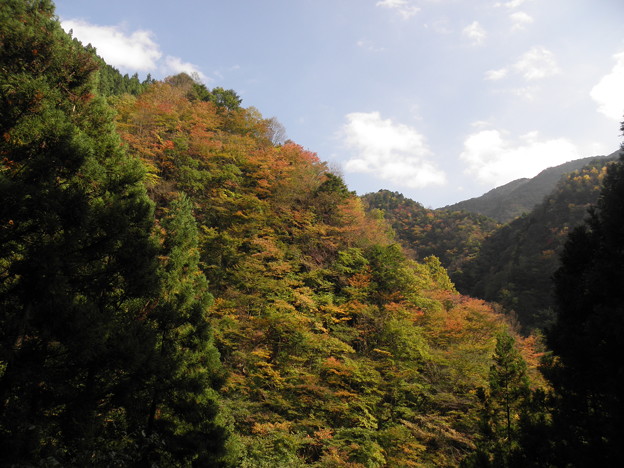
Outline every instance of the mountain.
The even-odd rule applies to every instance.
[[[619,150],[607,156],[595,156],[572,161],[543,170],[536,177],[518,179],[496,188],[479,197],[473,198],[440,208],[441,211],[453,211],[458,210],[485,215],[502,223],[508,222],[524,213],[527,213],[539,203],[550,193],[563,175],[580,169],[594,160],[616,160]]]
[[[280,144],[279,127],[254,108],[244,108],[234,90],[209,89],[183,73],[160,82],[121,76],[61,29],[50,0],[4,0],[0,5],[0,160],[0,444],[1,466],[121,466],[302,467],[457,466],[476,449],[485,404],[479,395],[489,391],[488,412],[501,422],[503,412],[519,421],[520,401],[496,392],[496,357],[511,360],[538,388],[537,342],[517,336],[501,314],[488,304],[459,294],[436,257],[414,262],[389,234],[391,230],[379,212],[365,212],[363,203],[317,155],[290,141]],[[426,218],[447,216],[423,212]]]
[[[553,303],[551,278],[559,264],[559,256],[569,232],[586,218],[588,208],[597,201],[607,168],[613,161],[608,158],[592,158],[590,163],[582,168],[562,177],[550,194],[530,212],[519,217],[497,230],[483,242],[477,255],[463,265],[463,275],[453,278],[459,290],[466,294],[502,304],[509,311],[514,311],[524,330],[547,325],[551,319]]]
[[[412,257],[420,261],[431,255],[438,257],[458,289],[464,294],[501,304],[508,313],[512,311],[525,331],[544,327],[552,317],[551,277],[558,265],[559,255],[569,231],[582,223],[590,206],[596,202],[607,166],[615,159],[615,153],[607,157],[595,157],[583,159],[545,170],[533,179],[519,179],[496,189],[481,197],[493,209],[497,199],[511,201],[514,194],[523,197],[524,202],[538,192],[543,192],[561,172],[582,165],[578,169],[561,176],[546,197],[531,210],[502,225],[484,215],[463,211],[452,211],[448,209],[430,210],[400,194],[383,190],[362,196],[369,210],[380,210],[393,229],[397,240],[401,242]]]
[[[414,258],[420,261],[432,255],[438,257],[443,265],[452,277],[456,276],[464,263],[476,256],[484,239],[500,226],[496,221],[483,215],[461,211],[431,210],[399,193],[383,190],[374,193],[367,194],[362,197],[369,210],[381,210],[385,219],[389,222],[394,231],[396,237]]]
[[[487,386],[497,336],[510,328],[501,315],[485,302],[459,295],[438,260],[432,257],[415,263],[389,235],[389,227],[377,211],[365,212],[363,202],[313,153],[292,142],[274,144],[269,131],[270,122],[254,109],[220,107],[180,78],[150,84],[142,94],[116,99],[117,125],[130,155],[142,161],[148,172],[148,191],[156,204],[157,213],[168,213],[170,204],[183,193],[191,200],[198,231],[197,254],[214,303],[206,312],[227,378],[219,394],[237,449],[234,466],[458,466],[462,458],[473,451],[480,425],[477,388]],[[517,343],[531,355],[532,343],[518,337]],[[467,219],[479,216],[462,214]]]

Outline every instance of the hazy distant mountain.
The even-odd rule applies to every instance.
[[[572,161],[553,167],[544,170],[534,177],[518,179],[490,191],[481,196],[449,205],[439,209],[449,211],[465,211],[484,215],[503,223],[510,221],[524,213],[529,212],[551,192],[563,175],[580,169],[595,160],[601,160],[616,159],[619,154],[619,150],[607,156],[595,156]]]
[[[570,231],[576,226],[580,225],[587,216],[587,208],[597,201],[610,160],[606,158],[595,158],[592,162],[580,170],[569,173],[562,177],[550,194],[530,212],[504,225],[483,241],[477,255],[461,266],[461,275],[454,278],[459,290],[465,294],[502,304],[506,309],[515,311],[520,323],[526,330],[547,325],[552,315],[553,300],[551,278],[559,264],[559,255]]]

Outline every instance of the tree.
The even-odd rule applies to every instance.
[[[211,94],[210,101],[215,103],[218,108],[222,108],[230,111],[234,110],[239,109],[242,99],[237,95],[235,91],[231,89],[227,90],[221,87],[217,87],[211,90]]]
[[[286,130],[284,126],[278,121],[276,117],[272,117],[268,119],[265,119],[266,129],[266,135],[273,145],[278,146],[284,144],[287,138],[286,135]]]
[[[189,100],[194,101],[210,101],[214,99],[211,93],[201,81],[200,76],[195,72],[190,75],[183,72],[176,75],[167,77],[164,82],[182,90]]]
[[[599,199],[585,223],[570,234],[561,258],[561,266],[554,275],[555,285],[557,322],[548,333],[548,343],[560,359],[549,376],[557,398],[553,417],[555,432],[559,440],[557,456],[562,467],[566,462],[576,466],[622,466],[624,462],[624,449],[621,436],[624,431],[624,405],[622,389],[624,385],[624,363],[622,359],[622,337],[624,333],[624,271],[622,267],[624,260],[624,174],[624,160],[621,155],[619,162],[609,167]]]
[[[520,399],[526,396],[528,389],[528,379],[526,375],[526,364],[515,347],[515,339],[505,331],[497,337],[495,352],[490,370],[489,382],[490,396],[493,401],[499,408],[504,417],[502,424],[498,420],[495,424],[500,428],[498,432],[502,434],[507,445],[509,448],[513,438],[513,427],[512,423],[513,415],[520,405]]]
[[[141,375],[141,368],[152,346],[151,333],[140,318],[157,287],[155,247],[151,238],[154,209],[145,192],[142,166],[124,153],[114,129],[112,114],[103,99],[94,95],[97,60],[78,43],[65,34],[53,16],[53,7],[50,1],[7,0],[0,6],[0,135],[0,199],[0,242],[3,246],[0,257],[0,430],[4,460],[35,462],[49,455],[70,462],[68,457],[95,460],[112,452],[111,444],[124,444],[120,431],[128,424],[122,410],[126,392]]]
[[[161,297],[150,315],[159,336],[150,364],[154,367],[154,375],[150,383],[150,401],[145,432],[151,442],[159,442],[147,448],[144,461],[161,464],[171,462],[167,457],[172,456],[179,462],[190,462],[200,466],[222,466],[227,432],[217,421],[217,396],[215,390],[223,384],[225,375],[220,365],[219,354],[214,346],[207,318],[207,310],[212,301],[206,279],[199,269],[198,233],[190,200],[183,195],[172,203],[170,210],[160,223],[165,233],[162,249],[163,253],[159,274],[161,282]]]
[[[165,232],[160,267],[157,261],[158,247],[154,238],[154,208],[145,191],[145,170],[137,158],[128,157],[115,130],[112,110],[96,93],[98,58],[61,30],[49,0],[8,0],[0,5],[0,162],[0,325],[0,451],[4,463],[19,465],[60,464],[67,466],[131,466],[154,458],[151,443],[161,442],[157,459],[203,466],[221,466],[226,433],[217,420],[216,390],[223,379],[205,315],[210,299],[203,276],[198,269],[197,232],[188,201],[179,199],[161,222]]]
[[[526,372],[526,363],[516,348],[515,340],[507,331],[499,333],[496,339],[496,345],[489,374],[489,385],[487,390],[480,389],[479,396],[482,403],[481,417],[482,433],[482,441],[479,445],[477,452],[465,461],[464,465],[478,467],[501,466],[508,466],[510,455],[517,450],[518,428],[518,421],[521,413],[524,409],[524,400],[530,396],[529,382]]]

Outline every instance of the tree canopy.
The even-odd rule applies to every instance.
[[[62,30],[48,0],[7,0],[0,5],[0,323],[0,449],[5,463],[17,466],[315,466],[320,467],[459,466],[461,462],[510,463],[521,449],[526,419],[539,419],[525,410],[546,387],[537,367],[544,349],[536,336],[522,337],[491,304],[460,294],[445,267],[458,274],[458,260],[473,257],[494,223],[486,218],[458,213],[434,213],[389,192],[362,199],[349,190],[343,179],[314,153],[287,139],[280,123],[243,104],[237,92],[220,87],[209,89],[196,77],[181,73],[161,81],[123,76]],[[618,331],[616,292],[618,257],[608,254],[617,245],[619,172],[615,171],[588,227],[574,235],[557,278],[562,298],[572,291],[587,309],[576,309],[561,298],[561,323],[550,340],[562,359],[551,381],[561,395],[555,421],[562,425],[581,394],[592,410],[577,421],[606,424],[599,434],[604,461],[620,460],[612,444],[618,421],[610,415],[620,408],[615,376],[602,388],[571,383],[571,371],[596,380],[608,377],[599,365],[614,366],[617,347],[594,338]],[[392,233],[405,226],[420,244],[416,252],[403,248]],[[595,345],[586,362],[575,361],[577,345]],[[567,441],[586,436],[583,428],[570,423]],[[573,281],[604,288],[595,293]],[[581,443],[576,454],[588,458]]]

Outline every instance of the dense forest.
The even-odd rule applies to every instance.
[[[61,29],[50,0],[5,0],[0,6],[0,416],[0,466],[275,467],[554,466],[617,466],[624,458],[618,437],[622,424],[621,382],[623,373],[617,340],[622,331],[621,251],[624,186],[624,162],[602,171],[603,189],[588,223],[569,235],[555,279],[557,320],[545,343],[536,335],[521,336],[495,306],[459,293],[438,257],[431,255],[429,231],[440,232],[445,255],[472,258],[494,224],[484,218],[452,214],[476,239],[451,249],[452,228],[423,211],[432,226],[412,233],[423,246],[403,249],[380,209],[370,210],[317,155],[284,138],[282,125],[253,108],[245,108],[235,90],[209,88],[186,73],[160,80],[123,76]]]
[[[581,225],[588,214],[588,209],[597,201],[608,164],[615,162],[611,156],[585,159],[550,169],[528,181],[521,179],[522,185],[546,185],[544,175],[558,174],[567,169],[580,166],[579,170],[563,174],[545,198],[530,211],[504,224],[497,224],[494,220],[475,213],[445,209],[429,210],[397,193],[382,191],[364,196],[369,210],[379,208],[396,233],[396,237],[405,247],[408,254],[417,259],[432,255],[438,257],[459,291],[465,294],[499,304],[508,315],[518,322],[525,334],[535,329],[545,329],[554,319],[554,300],[551,278],[559,264],[559,258],[568,234],[575,227]],[[506,195],[500,198],[501,206],[506,205]],[[492,202],[492,195],[487,199]]]
[[[548,327],[554,318],[554,297],[550,280],[559,265],[559,257],[569,232],[583,223],[588,214],[588,209],[597,201],[608,164],[614,161],[606,159],[599,159],[574,172],[563,176],[552,192],[530,212],[501,227],[483,242],[477,255],[464,264],[461,277],[455,278],[458,288],[469,295],[500,303],[506,310],[514,312],[525,330]]]
[[[462,276],[464,265],[477,256],[485,239],[499,227],[499,223],[485,216],[465,211],[427,209],[420,204],[398,193],[385,190],[381,190],[376,193],[367,194],[362,197],[368,210],[381,210],[385,219],[392,227],[397,239],[415,259],[420,260],[432,255],[438,257],[442,263],[455,283]]]

